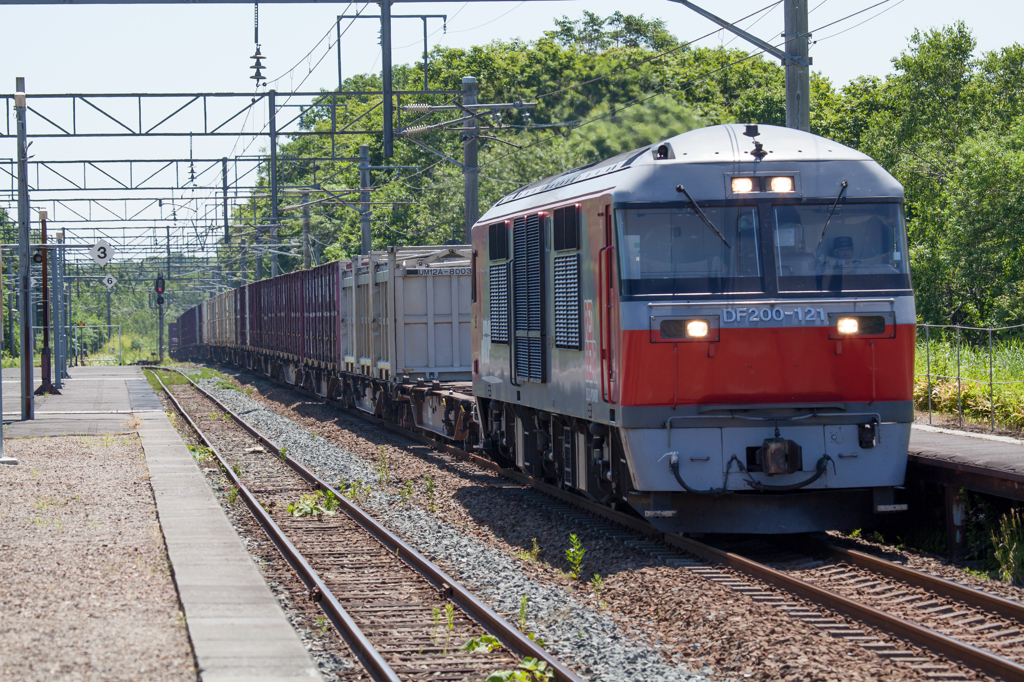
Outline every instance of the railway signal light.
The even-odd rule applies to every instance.
[[[158,275],[155,281],[155,290],[157,294],[163,294],[165,289],[165,281],[162,275]]]
[[[157,304],[160,306],[164,305],[165,301],[163,296],[158,296],[157,299]]]

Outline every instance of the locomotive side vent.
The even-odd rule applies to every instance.
[[[542,229],[540,215],[534,214],[513,221],[513,312],[515,342],[514,351],[515,373],[517,377],[537,382],[544,382],[544,350],[546,343],[544,336],[544,286],[541,256],[542,252]]]
[[[508,296],[508,263],[503,263],[490,266],[489,279],[490,315],[491,343],[504,344],[509,344]]]
[[[581,339],[580,290],[579,284],[580,274],[580,258],[578,254],[558,257],[554,258],[554,276],[553,280],[554,294],[555,346],[559,348],[581,350]]]

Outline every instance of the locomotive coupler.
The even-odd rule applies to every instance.
[[[761,448],[756,451],[755,460],[765,474],[769,476],[783,474],[792,474],[802,469],[802,447],[794,441],[781,438],[776,428],[775,437],[765,439]]]

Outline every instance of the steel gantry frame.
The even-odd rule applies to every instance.
[[[31,327],[28,320],[31,301],[29,246],[31,215],[28,192],[59,193],[105,192],[160,193],[177,191],[211,191],[209,197],[177,197],[178,201],[202,201],[206,206],[204,217],[193,216],[191,224],[196,234],[195,246],[207,249],[206,237],[219,209],[223,216],[224,244],[231,242],[229,201],[240,199],[241,180],[266,163],[271,195],[269,225],[259,225],[254,215],[254,241],[259,244],[261,227],[270,230],[270,243],[265,251],[255,247],[257,278],[262,278],[263,252],[270,255],[272,276],[278,274],[279,183],[277,164],[288,161],[278,156],[277,137],[331,136],[331,161],[358,161],[335,156],[337,135],[382,135],[384,160],[392,157],[396,123],[401,131],[402,95],[462,95],[464,160],[461,164],[440,153],[465,171],[466,232],[477,213],[476,147],[484,112],[476,112],[476,81],[471,77],[464,78],[462,91],[429,90],[426,19],[444,15],[413,15],[424,22],[424,90],[395,91],[392,86],[391,21],[408,15],[392,15],[391,6],[399,2],[436,2],[441,0],[381,0],[379,19],[381,23],[382,87],[381,92],[341,92],[340,37],[338,47],[339,91],[334,93],[283,93],[287,99],[279,106],[277,91],[242,93],[27,94],[21,77],[14,94],[0,95],[4,117],[0,139],[18,139],[15,159],[0,159],[0,176],[12,179],[7,201],[17,199],[19,236],[19,305],[22,321],[22,418],[32,418]],[[28,113],[43,124],[32,138],[190,137],[189,183],[180,182],[185,159],[141,159],[29,162],[27,124]],[[809,131],[808,0],[785,0],[785,52],[686,0],[669,0],[688,7],[782,61],[786,71],[786,100],[787,126]],[[191,159],[191,139],[196,136],[254,139],[269,136],[269,158],[240,156],[230,159],[236,170],[235,197],[229,197],[228,159]],[[69,199],[43,196],[55,214],[58,205],[77,216],[80,222],[92,223],[92,207],[100,207],[121,224],[123,239],[131,225],[161,197],[130,197],[143,207],[129,216],[128,198],[123,198],[123,214],[108,209],[111,196]],[[383,113],[382,130],[355,130],[337,127],[338,98],[380,96]],[[209,4],[249,4],[248,0],[0,0],[0,5],[93,4],[169,4],[205,2]],[[293,129],[313,107],[329,108],[332,125],[330,131]],[[369,166],[364,150],[360,150],[360,211],[363,224],[369,219]],[[269,111],[267,124],[259,130],[245,130],[248,114],[265,98]],[[195,162],[201,165],[199,179],[220,166],[220,183],[198,187]],[[211,122],[211,109],[243,97],[251,101],[243,107],[215,113]],[[56,169],[81,163],[82,183]],[[45,187],[41,177],[45,172],[63,180],[64,187]],[[160,167],[136,180],[136,166],[163,163]],[[168,223],[160,213],[167,230],[168,265],[170,261],[170,224],[180,224],[175,211]],[[155,178],[173,167],[175,183],[158,184]],[[70,208],[72,201],[88,201],[87,216]],[[115,104],[126,99],[135,103],[130,117]],[[278,116],[287,108],[298,108],[297,114],[281,124]],[[304,4],[313,0],[264,0],[276,4]],[[128,177],[119,179],[112,165],[127,166]],[[309,263],[309,237],[303,237],[304,263]],[[238,162],[249,162],[250,169],[238,177]],[[363,225],[363,250],[367,248],[369,225]],[[304,96],[312,99],[309,105],[289,103]],[[106,179],[89,185],[89,173]],[[30,187],[30,166],[35,172],[35,187]],[[83,121],[79,108],[93,117]],[[148,250],[141,244],[131,244],[139,251]],[[175,126],[188,119],[185,129]],[[244,189],[251,194],[256,182]],[[410,141],[439,154],[416,140]],[[83,237],[69,234],[66,241]],[[329,106],[322,98],[331,95]],[[198,222],[207,223],[201,231]]]

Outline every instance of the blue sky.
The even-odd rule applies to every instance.
[[[253,5],[176,4],[172,5],[70,5],[24,6],[0,5],[0,92],[13,92],[16,75],[26,77],[29,93],[182,92],[249,92],[253,41]],[[1024,17],[1024,3],[1019,0],[981,0],[972,4],[958,0],[893,0],[836,25],[814,31],[814,67],[838,85],[862,74],[885,75],[915,28],[927,29],[963,19],[974,30],[981,51],[1003,47],[1017,40]],[[628,4],[606,0],[545,2],[397,3],[392,11],[397,14],[448,14],[447,33],[437,21],[430,23],[430,45],[467,46],[516,37],[535,39],[560,16],[580,17],[584,9],[610,16],[616,9],[663,19],[676,36],[689,42],[717,28],[684,6],[664,0],[634,0]],[[331,89],[337,84],[337,59],[332,47],[335,17],[347,8],[351,14],[365,5],[336,3],[262,5],[260,9],[260,39],[270,75],[279,91]],[[168,140],[38,140],[32,149],[37,159],[188,157],[188,138]],[[341,43],[344,74],[380,70],[377,21],[360,20],[347,29]],[[811,0],[811,31],[875,4],[880,0]],[[421,22],[407,20],[394,22],[394,63],[413,62],[420,57],[422,34]],[[770,0],[698,0],[699,4],[733,21],[767,6]],[[775,42],[783,29],[782,6],[739,23],[763,39]],[[233,141],[195,139],[194,154],[214,158],[232,154]],[[722,31],[701,39],[700,44],[743,46],[743,42]],[[13,157],[13,143],[0,143],[0,159]],[[265,111],[252,123],[259,129],[265,122]],[[371,4],[363,11],[375,15],[379,8]],[[30,120],[30,130],[39,130],[40,122]]]

